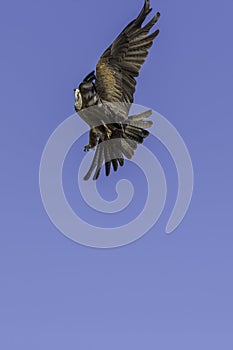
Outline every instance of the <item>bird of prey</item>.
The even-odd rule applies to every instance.
[[[155,38],[159,33],[159,29],[149,33],[152,28],[160,17],[160,13],[158,11],[155,16],[143,26],[143,23],[148,15],[153,10],[150,7],[150,0],[145,0],[144,5],[137,18],[128,24],[108,48],[104,52],[97,63],[96,70],[87,75],[81,83],[78,88],[74,89],[75,101],[74,107],[79,116],[90,126],[89,143],[83,150],[95,149],[95,154],[89,170],[83,179],[88,180],[95,169],[93,179],[96,180],[99,176],[102,165],[105,164],[105,170],[107,177],[110,172],[111,164],[115,172],[118,168],[118,164],[123,167],[125,157],[129,159],[133,156],[135,150],[138,144],[142,143],[149,133],[146,129],[152,125],[152,121],[146,120],[152,113],[151,109],[143,113],[129,116],[130,107],[134,100],[133,96],[135,91],[136,81],[135,79],[139,74],[140,69],[146,58]]]

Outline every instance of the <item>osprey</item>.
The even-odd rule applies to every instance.
[[[152,121],[144,120],[153,113],[149,110],[140,114],[129,116],[130,107],[133,102],[133,96],[135,91],[136,81],[135,79],[139,74],[140,69],[148,54],[148,50],[152,45],[155,38],[159,33],[158,29],[149,34],[150,31],[160,16],[159,12],[146,24],[143,27],[143,23],[148,15],[152,10],[150,7],[150,0],[145,0],[144,6],[136,19],[129,23],[102,55],[97,63],[96,70],[87,75],[81,83],[78,89],[74,89],[75,101],[74,108],[81,118],[90,126],[89,141],[88,145],[84,147],[85,152],[96,147],[95,154],[90,169],[83,179],[88,180],[95,169],[93,179],[96,180],[99,176],[103,162],[105,165],[105,170],[107,177],[110,173],[111,163],[115,172],[118,168],[118,164],[123,167],[125,157],[129,159],[133,156],[135,150],[138,144],[142,143],[149,133],[146,129],[152,125]]]

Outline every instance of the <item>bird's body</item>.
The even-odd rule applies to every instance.
[[[90,169],[85,177],[87,180],[91,175],[92,171],[96,168],[93,179],[97,179],[99,175],[102,164],[105,163],[106,175],[109,175],[111,164],[116,172],[118,165],[124,165],[124,157],[131,159],[138,144],[143,142],[144,138],[148,136],[149,132],[145,129],[152,125],[152,121],[144,120],[151,114],[151,110],[134,116],[129,116],[130,107],[133,102],[133,95],[135,91],[136,82],[135,77],[139,76],[139,71],[148,54],[148,50],[152,45],[154,39],[159,33],[158,29],[152,33],[148,34],[150,30],[157,21],[160,15],[158,12],[143,28],[142,24],[151,10],[149,0],[145,0],[144,6],[136,19],[129,23],[120,34],[102,55],[96,67],[96,74],[93,70],[81,83],[78,89],[75,89],[75,110],[79,115],[90,127],[89,145],[85,146],[85,151],[96,146],[97,146],[94,158]]]

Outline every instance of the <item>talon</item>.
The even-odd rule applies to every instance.
[[[107,129],[107,137],[109,140],[112,134],[112,131],[109,129]]]
[[[92,146],[89,144],[85,146],[84,147],[84,152],[88,152]]]

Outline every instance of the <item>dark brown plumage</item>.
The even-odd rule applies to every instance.
[[[119,165],[124,165],[124,157],[131,159],[138,144],[143,142],[144,138],[148,136],[149,132],[145,129],[152,125],[152,121],[144,120],[151,114],[151,110],[139,115],[129,116],[130,107],[134,100],[133,96],[135,91],[136,83],[135,77],[139,75],[140,69],[146,58],[155,38],[160,33],[158,29],[150,34],[148,34],[161,15],[158,13],[143,27],[143,23],[150,12],[152,11],[149,0],[145,0],[144,6],[136,19],[129,23],[102,55],[96,66],[96,76],[94,71],[88,75],[79,86],[79,89],[75,89],[75,109],[84,121],[88,123],[91,129],[89,143],[84,150],[97,146],[95,155],[91,166],[84,179],[88,179],[96,167],[93,179],[97,179],[99,175],[102,164],[105,163],[106,176],[110,174],[111,163],[115,172]]]
[[[148,35],[150,30],[160,17],[158,12],[143,28],[141,26],[147,16],[152,10],[150,7],[150,1],[146,0],[142,9],[138,17],[129,24],[126,27],[102,55],[96,67],[96,89],[101,99],[110,102],[127,102],[132,103],[135,90],[136,82],[134,78],[139,75],[139,71],[148,54],[148,49],[152,46],[154,38],[159,34],[159,29],[155,30],[152,34]]]

